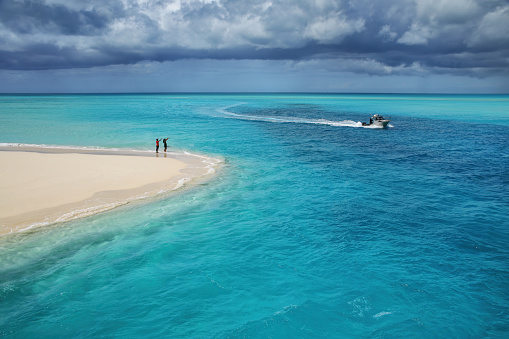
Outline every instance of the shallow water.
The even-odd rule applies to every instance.
[[[0,238],[0,333],[8,337],[240,337],[258,338],[273,337],[505,337],[509,331],[508,251],[509,227],[509,96],[352,95],[200,95],[112,95],[0,96],[0,143],[14,143],[152,150],[155,138],[170,137],[171,148],[223,157],[226,164],[214,179],[158,201],[122,207],[90,218]],[[392,116],[391,127],[384,129],[359,128],[374,113]]]

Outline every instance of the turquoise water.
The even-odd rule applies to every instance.
[[[85,219],[0,238],[0,335],[13,338],[50,337],[295,338],[346,338],[369,337],[434,338],[505,337],[509,336],[509,178],[509,96],[236,94],[232,95],[100,95],[0,96],[0,143],[152,150],[154,138],[169,136],[171,148],[223,157],[226,164],[212,180],[158,201],[124,207]],[[361,128],[359,122],[376,113],[393,117],[390,129]]]

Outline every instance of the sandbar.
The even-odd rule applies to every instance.
[[[44,149],[10,148],[0,148],[0,235],[16,232],[40,226],[87,216],[111,209],[134,201],[176,189],[194,178],[210,174],[210,162],[202,160],[211,158],[197,157],[187,154],[176,154],[172,155],[162,154],[127,152],[111,152]]]

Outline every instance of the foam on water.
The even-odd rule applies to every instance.
[[[217,110],[217,112],[224,116],[237,119],[256,121],[270,122],[275,123],[291,123],[308,124],[325,125],[337,127],[345,127],[362,128],[379,129],[384,127],[372,125],[364,125],[359,120],[358,122],[350,120],[335,121],[331,121],[324,119],[306,119],[294,117],[287,117],[289,116],[281,117],[261,116],[249,115],[245,115],[233,113],[228,111],[228,107],[229,108],[240,106],[240,104],[231,106]],[[390,123],[387,127],[394,127]]]

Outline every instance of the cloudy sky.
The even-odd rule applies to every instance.
[[[205,91],[308,92],[409,92],[442,93],[509,93],[509,0],[107,0],[0,0],[0,92],[201,92]]]

